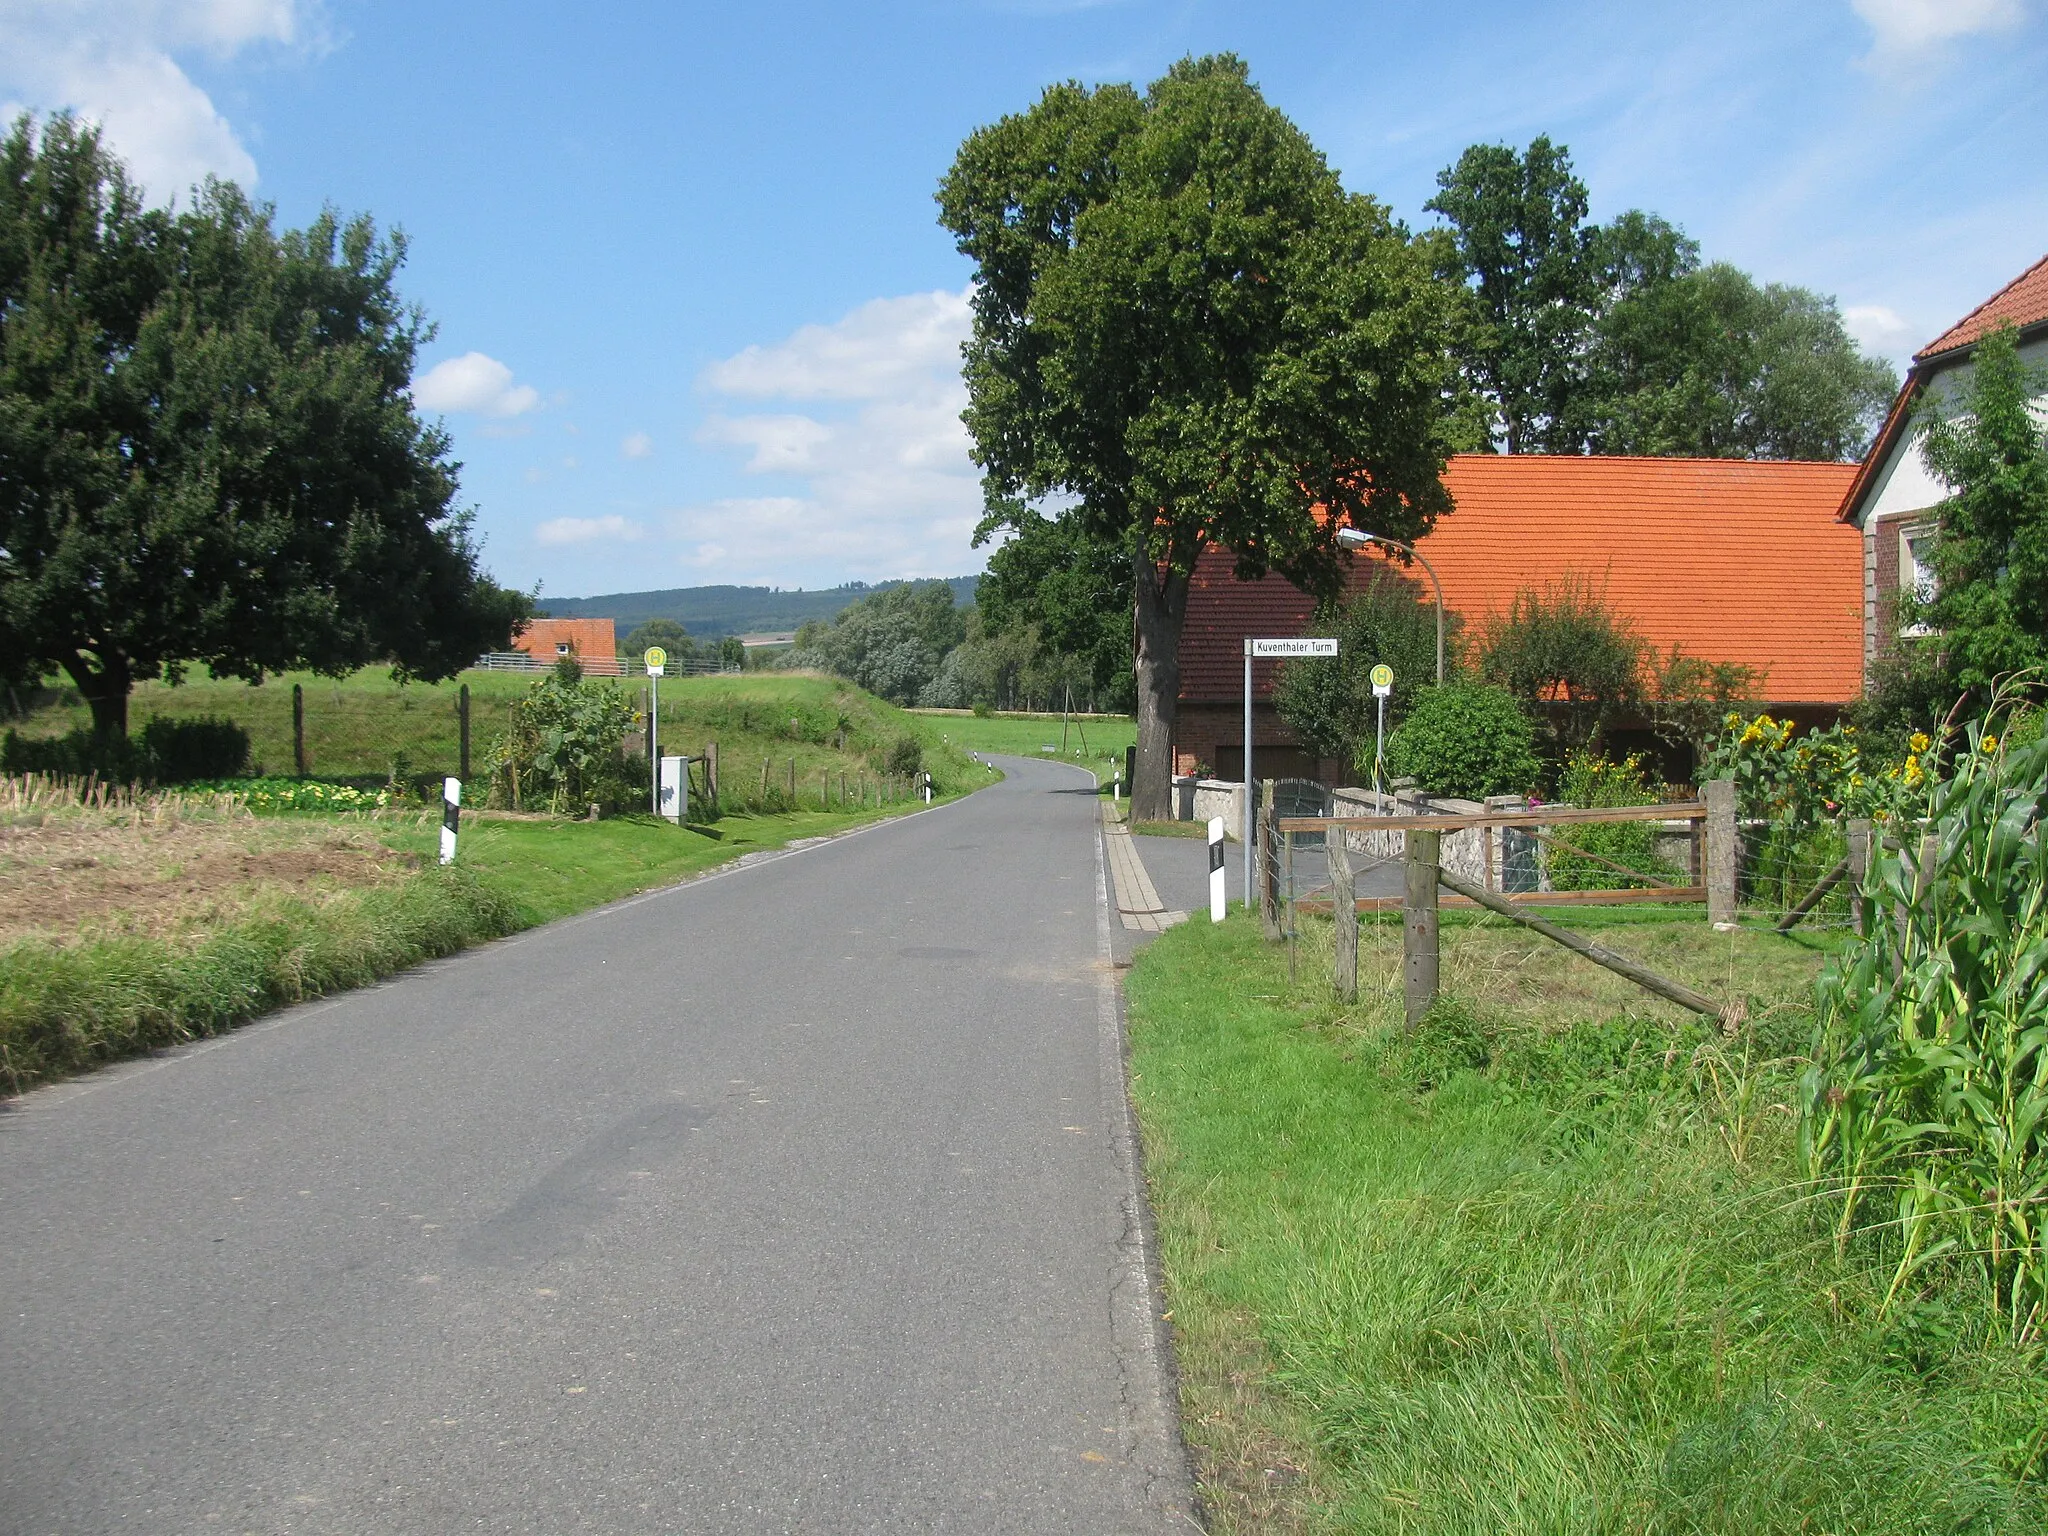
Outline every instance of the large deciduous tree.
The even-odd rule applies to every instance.
[[[1446,398],[1456,383],[1448,352],[1464,301],[1433,274],[1431,257],[1371,198],[1348,193],[1308,139],[1261,96],[1236,57],[1186,59],[1142,94],[1127,85],[1050,87],[1033,108],[978,131],[964,143],[939,192],[942,222],[977,266],[973,335],[966,349],[967,421],[992,512],[1021,520],[1029,503],[1064,494],[1085,533],[1124,548],[1132,564],[1138,728],[1134,815],[1166,815],[1179,681],[1178,647],[1194,562],[1211,543],[1230,551],[1243,578],[1277,570],[1312,592],[1333,593],[1341,577],[1334,532],[1344,521],[1410,540],[1450,507],[1440,479],[1448,448]]]
[[[90,705],[97,730],[124,732],[131,685],[201,664],[217,675],[250,678],[293,665],[334,673],[385,660],[402,676],[444,678],[506,640],[531,605],[482,577],[444,433],[416,418],[407,390],[424,323],[393,291],[404,241],[327,213],[305,230],[281,232],[231,184],[208,183],[182,214],[145,208],[96,131],[61,115],[38,127],[24,114],[0,142],[0,651],[30,673],[62,667]]]
[[[1038,644],[1058,657],[1080,663],[1093,687],[1113,696],[1127,686],[1132,664],[1132,565],[1126,541],[1112,543],[1089,535],[1076,517],[1046,517],[1023,509],[983,523],[988,532],[1007,523],[1014,535],[993,553],[976,589],[976,603],[984,630],[992,636],[1029,626],[1036,628]]]

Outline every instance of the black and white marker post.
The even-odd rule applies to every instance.
[[[440,864],[445,866],[454,863],[456,854],[461,788],[461,781],[457,778],[449,777],[444,780],[444,798],[443,819],[440,842]]]
[[[1225,863],[1225,823],[1222,817],[1211,817],[1207,827],[1209,866],[1210,913],[1213,924],[1224,922],[1226,906]]]

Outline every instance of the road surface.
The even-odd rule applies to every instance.
[[[1095,801],[1074,769],[1010,759],[1010,780],[959,803],[537,930],[180,1051],[40,1091],[1,1112],[0,1532],[49,1532],[1152,1532],[1194,1530],[1130,1153]]]

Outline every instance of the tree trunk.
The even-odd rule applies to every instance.
[[[82,655],[76,653],[63,659],[63,665],[91,710],[95,735],[125,736],[127,731],[127,707],[132,680],[131,669],[126,658],[116,652],[101,653],[99,669],[94,670]]]
[[[1170,564],[1162,576],[1141,535],[1134,550],[1135,624],[1134,665],[1136,681],[1137,748],[1130,817],[1134,821],[1167,819],[1171,816],[1172,734],[1176,719],[1180,679],[1178,647],[1187,605],[1189,575]]]

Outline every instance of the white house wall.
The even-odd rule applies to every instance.
[[[1876,478],[1876,486],[1865,496],[1860,517],[1865,527],[1873,519],[1931,508],[1947,498],[1949,491],[1929,470],[1920,451],[1918,430],[1911,430],[1903,436]],[[1945,405],[1954,399],[1969,375],[1968,366],[1944,368],[1925,382],[1927,392]],[[2048,337],[2042,337],[2019,348],[2021,361],[2034,369],[2048,367]],[[2048,421],[2048,392],[2035,397],[2035,414]]]

